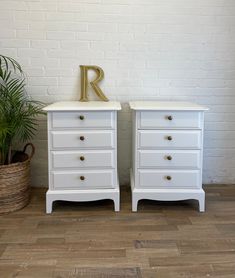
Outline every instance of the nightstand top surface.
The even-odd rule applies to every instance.
[[[48,112],[57,111],[106,111],[121,110],[121,106],[119,102],[113,101],[104,102],[102,101],[90,101],[86,102],[74,101],[60,101],[62,102],[57,102],[49,105],[44,108],[43,109],[43,110]]]
[[[187,102],[167,101],[131,101],[133,102],[129,102],[130,108],[134,110],[155,110],[164,111],[168,110],[183,111],[204,111],[209,110],[207,107],[201,106],[195,103]]]

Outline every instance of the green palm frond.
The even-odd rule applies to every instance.
[[[2,55],[0,55],[0,151],[1,163],[5,163],[6,157],[10,157],[9,152],[11,150],[11,146],[15,141],[20,142],[24,142],[32,139],[35,134],[38,123],[37,116],[44,113],[42,111],[43,103],[29,99],[25,90],[25,80],[21,66],[13,59]],[[17,77],[16,74],[20,74]]]
[[[13,69],[16,73],[17,71],[22,74],[23,74],[23,71],[20,65],[17,61],[10,57],[5,56],[0,54],[0,68],[2,69],[6,68],[7,72],[8,72],[10,68],[14,68]]]

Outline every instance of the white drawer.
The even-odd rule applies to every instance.
[[[106,111],[92,112],[84,112],[80,111],[82,112],[53,112],[52,115],[52,128],[96,128],[94,129],[101,128],[113,128],[114,121],[113,118],[113,112]]]
[[[201,131],[195,131],[191,130],[191,131],[161,130],[139,130],[137,134],[138,138],[138,147],[141,148],[160,148],[169,149],[173,148],[188,149],[197,149],[201,147]]]
[[[69,189],[67,190],[76,189],[87,189],[91,188],[95,189],[108,188],[113,188],[114,186],[114,171],[112,170],[81,170],[79,171],[53,171],[51,172],[52,178],[52,182],[54,189]]]
[[[95,150],[93,151],[53,151],[51,152],[52,160],[52,166],[54,169],[69,168],[80,168],[93,167],[98,168],[102,167],[105,168],[113,168],[115,163],[114,162],[114,151],[110,150]]]
[[[172,111],[142,111],[140,113],[138,127],[141,129],[148,129],[154,128],[152,129],[158,128],[156,129],[163,128],[188,128],[192,129],[196,128],[200,128],[200,115],[202,115],[198,112],[190,112],[186,111],[182,112]]]
[[[51,134],[51,142],[52,148],[81,148],[79,149],[88,148],[113,148],[115,144],[114,143],[114,133],[112,130],[102,131],[90,131],[84,130],[82,131],[52,131]]]
[[[184,151],[178,150],[139,150],[138,153],[138,167],[141,168],[155,168],[153,167],[162,168],[199,168],[200,166],[200,151],[194,150],[196,151],[190,150],[191,151],[185,150]]]
[[[172,189],[176,188],[181,189],[187,188],[190,189],[194,189],[199,188],[200,182],[200,171],[196,170],[161,170],[138,170],[138,175],[139,183],[139,188],[156,188]]]

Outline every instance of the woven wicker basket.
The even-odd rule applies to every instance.
[[[0,214],[12,212],[18,210],[22,208],[28,204],[30,200],[30,161],[34,153],[35,149],[32,143],[28,143],[24,148],[23,153],[25,152],[27,147],[30,146],[32,147],[32,151],[30,155],[23,156],[28,159],[22,162],[13,163],[8,165],[4,165],[0,166]]]

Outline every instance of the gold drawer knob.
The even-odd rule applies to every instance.
[[[172,119],[174,118],[170,115],[171,116],[167,116],[167,119],[170,121],[174,120]]]
[[[170,176],[166,176],[166,179],[170,181],[171,179],[172,181],[172,177]]]
[[[80,176],[80,180],[83,180],[81,181],[85,180],[85,177],[84,176]]]
[[[80,140],[83,141],[85,140],[85,137],[84,136],[80,136]]]
[[[167,160],[171,161],[172,160],[172,156],[168,155],[167,157],[166,155]]]
[[[168,141],[172,141],[172,136],[168,136],[166,137]]]
[[[86,118],[82,115],[80,115],[79,118],[80,120],[84,120]]]
[[[85,157],[84,156],[80,156],[80,160],[83,161],[85,160]]]

